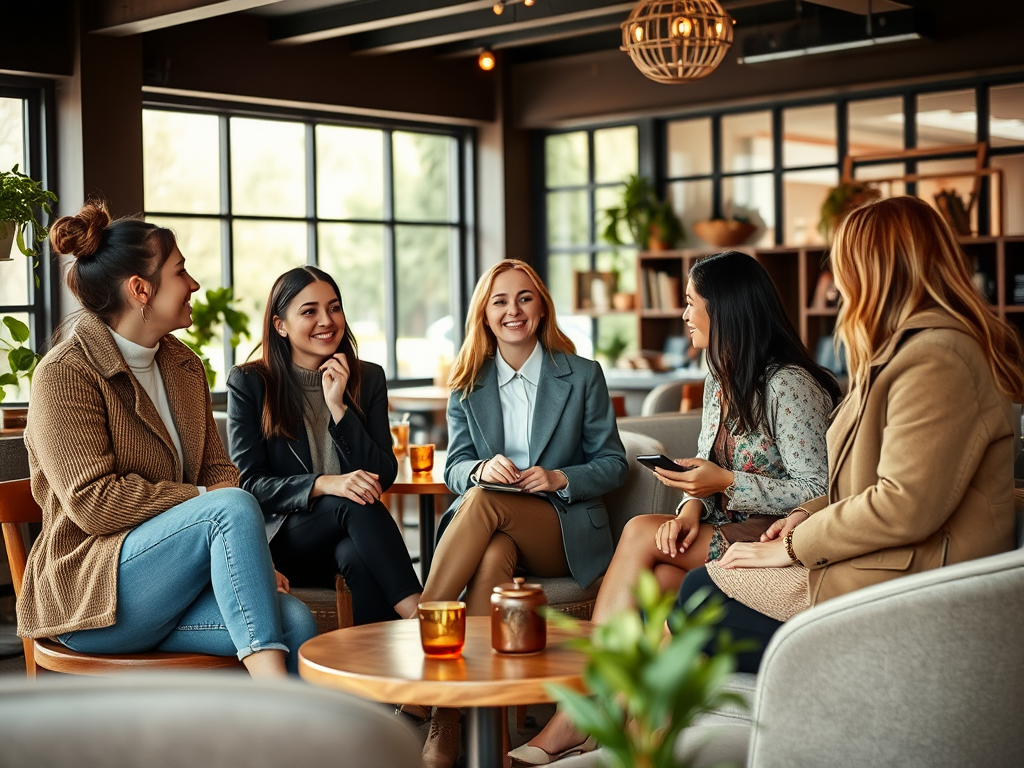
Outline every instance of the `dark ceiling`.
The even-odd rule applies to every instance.
[[[486,48],[502,52],[513,61],[530,61],[617,47],[621,42],[620,26],[636,3],[622,0],[533,0],[469,0],[160,0],[154,3],[134,0],[95,0],[100,12],[92,30],[116,35],[143,32],[213,16],[242,13],[266,18],[268,39],[279,46],[300,45],[328,39],[344,38],[353,54],[370,56],[424,49],[436,57],[474,56]],[[867,18],[881,19],[886,14],[914,13],[906,8],[929,5],[923,0],[723,0],[721,4],[735,20],[738,33],[755,33],[763,39],[824,39],[843,29],[845,37],[866,35]],[[496,2],[502,6],[502,14],[495,13]]]

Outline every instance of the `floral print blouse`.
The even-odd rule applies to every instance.
[[[718,495],[700,499],[705,508],[701,521],[715,525],[745,521],[750,514],[784,516],[797,506],[826,492],[828,471],[825,437],[833,408],[830,395],[801,367],[787,366],[775,372],[766,386],[767,413],[771,428],[768,432],[757,431],[743,434],[733,432],[735,422],[725,422],[734,440],[731,469],[734,473],[734,492],[719,503]],[[698,439],[698,458],[709,459],[721,423],[720,385],[710,373],[705,384],[701,432]],[[692,497],[685,493],[679,507]]]

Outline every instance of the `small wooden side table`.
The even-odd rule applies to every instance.
[[[498,654],[491,648],[490,617],[467,617],[466,643],[461,659],[429,659],[424,656],[420,643],[418,620],[403,620],[352,627],[323,634],[304,643],[299,650],[299,676],[313,684],[338,689],[381,703],[412,703],[427,706],[458,707],[468,710],[467,759],[468,768],[499,768],[505,764],[503,745],[505,707],[553,701],[544,686],[557,683],[583,691],[582,676],[587,657],[562,643],[572,635],[549,624],[547,648],[540,653],[524,655]]]
[[[419,496],[420,524],[420,560],[421,580],[425,583],[431,564],[434,545],[435,521],[435,496],[449,492],[444,480],[446,457],[446,451],[435,451],[434,466],[430,472],[412,472],[408,455],[398,461],[398,473],[395,481],[387,492],[398,495],[413,494]]]

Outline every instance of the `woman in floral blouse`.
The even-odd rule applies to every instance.
[[[676,459],[680,471],[653,470],[664,484],[684,492],[676,516],[640,515],[628,521],[598,593],[592,620],[599,623],[633,604],[632,590],[641,571],[653,570],[663,590],[677,590],[687,572],[723,555],[730,542],[755,541],[776,520],[804,502],[825,493],[827,480],[826,429],[842,394],[834,377],[812,361],[785,313],[775,285],[763,267],[750,256],[732,250],[701,260],[691,269],[683,317],[695,348],[706,350],[711,371],[707,378],[697,457]],[[538,765],[586,749],[588,745],[560,711],[532,741],[512,753],[519,761]]]

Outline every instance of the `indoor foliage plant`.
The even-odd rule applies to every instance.
[[[845,215],[856,208],[866,203],[879,198],[881,194],[878,188],[868,183],[854,182],[842,182],[830,190],[821,207],[818,230],[826,240],[830,240],[833,231]]]
[[[247,315],[233,307],[234,301],[231,288],[208,289],[205,294],[206,300],[196,299],[192,301],[192,325],[183,331],[180,339],[202,360],[210,388],[214,388],[216,373],[203,351],[213,342],[219,321],[225,323],[231,334],[229,338],[232,349],[236,348],[243,336],[249,338],[248,324],[249,320]]]
[[[0,260],[9,258],[12,239],[24,255],[31,257],[38,256],[36,245],[45,241],[49,229],[39,220],[39,210],[48,215],[52,213],[51,206],[58,201],[55,194],[44,189],[41,184],[30,177],[18,171],[19,166],[15,165],[11,171],[0,171]],[[27,231],[31,224],[32,230],[31,234]]]
[[[636,245],[649,250],[659,250],[673,247],[686,235],[683,226],[669,203],[658,198],[653,185],[645,176],[631,175],[624,186],[622,204],[605,209],[606,225],[602,235],[603,239],[613,245],[625,245],[620,236],[620,224],[625,224]]]
[[[736,653],[746,649],[715,628],[723,612],[721,604],[712,602],[697,608],[704,595],[698,592],[681,611],[674,608],[676,593],[662,594],[653,573],[643,572],[635,590],[639,610],[626,610],[594,629],[590,636],[569,641],[588,657],[584,678],[589,696],[557,685],[548,688],[580,731],[594,736],[604,748],[605,763],[616,768],[680,768],[688,763],[674,752],[678,735],[697,715],[727,705],[745,708],[743,698],[722,688],[736,666]],[[563,626],[575,626],[574,620],[554,611],[548,611],[548,620]],[[718,652],[711,656],[704,653],[705,645],[718,634]],[[666,638],[665,623],[673,632]]]
[[[22,380],[30,384],[36,365],[41,358],[28,345],[30,334],[29,327],[21,321],[9,315],[2,317],[2,323],[11,337],[11,341],[6,340],[0,335],[0,353],[5,353],[9,371],[0,374],[0,402],[4,401],[7,387],[17,388]]]

